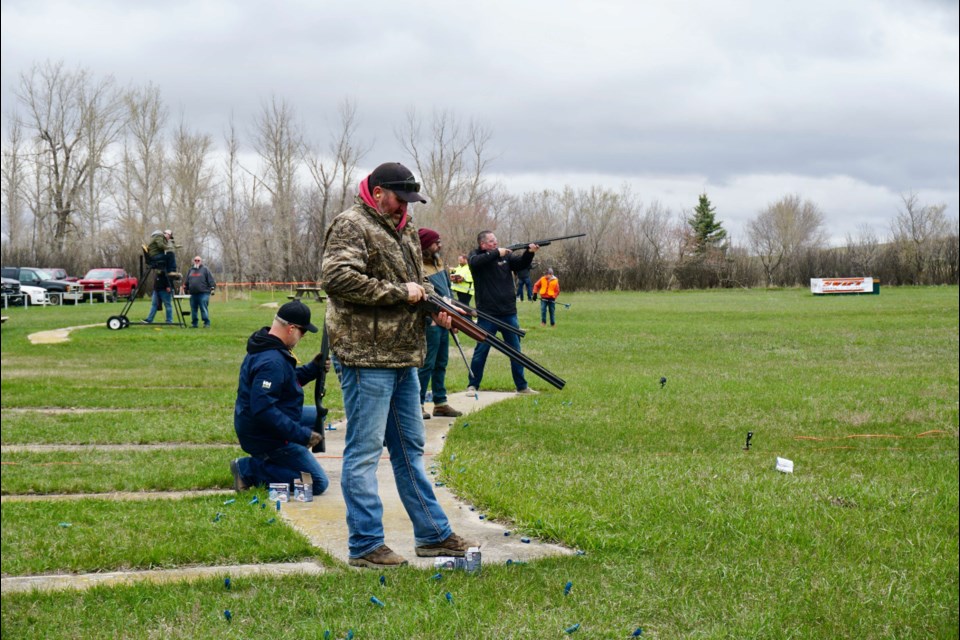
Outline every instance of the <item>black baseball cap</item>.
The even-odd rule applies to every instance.
[[[426,204],[427,200],[419,193],[420,185],[416,180],[412,172],[400,163],[394,162],[380,164],[370,175],[368,179],[368,187],[371,192],[378,186],[396,193],[398,198],[408,203],[413,202],[421,202]]]
[[[318,328],[311,323],[311,311],[304,303],[298,300],[294,300],[281,306],[277,313],[277,317],[291,324],[299,326],[312,333],[318,333]]]

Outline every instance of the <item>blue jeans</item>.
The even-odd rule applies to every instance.
[[[210,322],[208,312],[208,306],[210,295],[209,293],[200,293],[198,294],[191,294],[190,299],[191,318],[193,327],[198,327],[198,308],[205,327],[210,327]]]
[[[284,482],[292,485],[292,480],[299,480],[302,470],[312,475],[314,496],[322,494],[329,485],[329,479],[310,450],[306,447],[298,444],[289,443],[269,452],[239,459],[238,465],[244,481],[252,485],[268,485],[272,483]],[[317,413],[316,406],[304,404],[300,424],[310,429],[315,427]]]
[[[447,393],[445,385],[445,375],[449,357],[449,331],[439,326],[431,326],[426,328],[427,354],[423,366],[418,371],[420,390],[420,403],[424,403],[428,385],[432,388],[434,405],[446,405]]]
[[[355,558],[363,557],[384,544],[383,506],[379,496],[376,474],[385,443],[389,454],[399,496],[412,523],[417,547],[445,540],[452,532],[448,519],[437,500],[424,466],[425,431],[419,401],[419,385],[416,367],[393,369],[365,368],[342,366],[341,384],[347,427],[341,481],[349,533],[349,557]]]
[[[526,288],[526,293],[527,299],[532,300],[532,283],[530,277],[518,277],[517,281],[518,283],[516,295],[522,302],[524,288]]]
[[[173,324],[173,300],[171,292],[161,289],[159,290],[155,289],[152,295],[151,306],[150,312],[145,320],[148,323],[152,323],[161,303],[163,304],[166,318],[166,324]]]
[[[294,443],[288,443],[272,451],[238,459],[238,465],[242,479],[249,485],[268,485],[272,483],[287,483],[293,491],[292,481],[301,479],[301,472],[307,472],[312,476],[314,496],[322,494],[329,485],[329,480],[316,458],[307,447]]]
[[[479,390],[487,357],[491,348],[487,342],[478,342],[471,361],[471,372],[469,376],[469,385]],[[488,320],[479,317],[476,325],[492,335],[499,331],[503,341],[516,350],[520,352],[520,339],[517,334],[500,329]],[[511,370],[515,386],[518,391],[526,389],[528,384],[524,376],[524,369],[521,365],[511,360]],[[514,327],[519,328],[517,314],[508,316],[493,316],[495,319]]]
[[[556,304],[555,300],[550,300],[541,298],[541,323],[546,324],[547,313],[549,310],[550,325],[555,326],[555,310]]]

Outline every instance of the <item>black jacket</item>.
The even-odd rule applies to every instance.
[[[468,258],[468,262],[474,281],[476,306],[479,310],[494,316],[505,316],[516,315],[516,291],[512,273],[527,268],[533,263],[534,253],[524,249],[523,253],[513,252],[501,258],[498,250],[484,251],[478,248],[471,252]]]

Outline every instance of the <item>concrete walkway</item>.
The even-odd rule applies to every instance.
[[[144,582],[153,583],[165,583],[194,580],[216,576],[236,578],[244,576],[263,575],[319,574],[324,572],[324,568],[313,562],[301,562],[297,563],[283,563],[188,567],[172,570],[152,570],[96,573],[90,574],[70,574],[30,576],[2,578],[2,594],[35,590],[85,589],[101,585],[126,585]]]
[[[312,543],[344,563],[348,561],[346,514],[340,486],[341,465],[345,436],[344,424],[334,424],[337,430],[326,432],[327,453],[317,455],[331,482],[326,493],[316,497],[312,503],[289,503],[282,508],[282,516],[310,539]],[[456,533],[480,544],[483,563],[504,564],[507,560],[524,561],[552,555],[568,555],[574,552],[564,547],[535,540],[525,543],[506,526],[482,517],[482,512],[459,500],[444,485],[433,488]],[[415,566],[433,567],[433,558],[416,558],[412,525],[399,498],[386,450],[378,468],[379,493],[384,506],[384,525],[387,545]],[[465,413],[456,423],[462,426],[469,413],[499,401],[510,400],[520,405],[534,401],[529,397],[519,398],[513,393],[480,391],[476,396],[459,393],[448,395],[448,404]],[[442,450],[445,437],[455,419],[434,417],[426,421],[426,465],[428,469]],[[428,403],[426,408],[432,411],[432,405]]]
[[[334,423],[335,430],[326,432],[327,452],[317,455],[331,482],[327,492],[310,503],[291,502],[282,506],[281,516],[310,540],[312,544],[346,565],[348,557],[345,508],[340,487],[341,464],[346,430],[344,422]],[[99,585],[190,580],[217,575],[224,576],[310,574],[322,573],[325,568],[314,562],[197,567],[162,570],[12,577],[2,579],[2,593],[34,590],[81,589]],[[509,560],[524,562],[547,556],[573,554],[572,549],[531,539],[526,543],[505,525],[481,517],[482,512],[459,500],[444,485],[434,490],[456,533],[480,545],[484,564],[502,564]],[[384,522],[387,545],[408,559],[412,566],[432,569],[434,558],[416,558],[412,526],[399,499],[389,459],[385,450],[378,469],[379,492],[384,506]],[[227,491],[214,490],[195,492],[147,492],[35,496],[2,496],[2,502],[60,499],[105,498],[120,500],[172,499]],[[448,404],[465,413],[456,424],[462,425],[469,420],[468,414],[496,402],[510,400],[520,405],[534,401],[529,397],[519,398],[513,393],[481,391],[477,394],[456,393],[448,396]],[[428,470],[441,453],[446,435],[455,419],[434,417],[426,421],[426,465]]]

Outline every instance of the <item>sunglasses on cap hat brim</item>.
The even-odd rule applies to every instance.
[[[379,185],[382,188],[387,189],[395,193],[397,197],[407,203],[414,202],[426,203],[427,201],[423,196],[419,194],[420,184],[411,178],[407,180],[401,181],[384,182]]]

